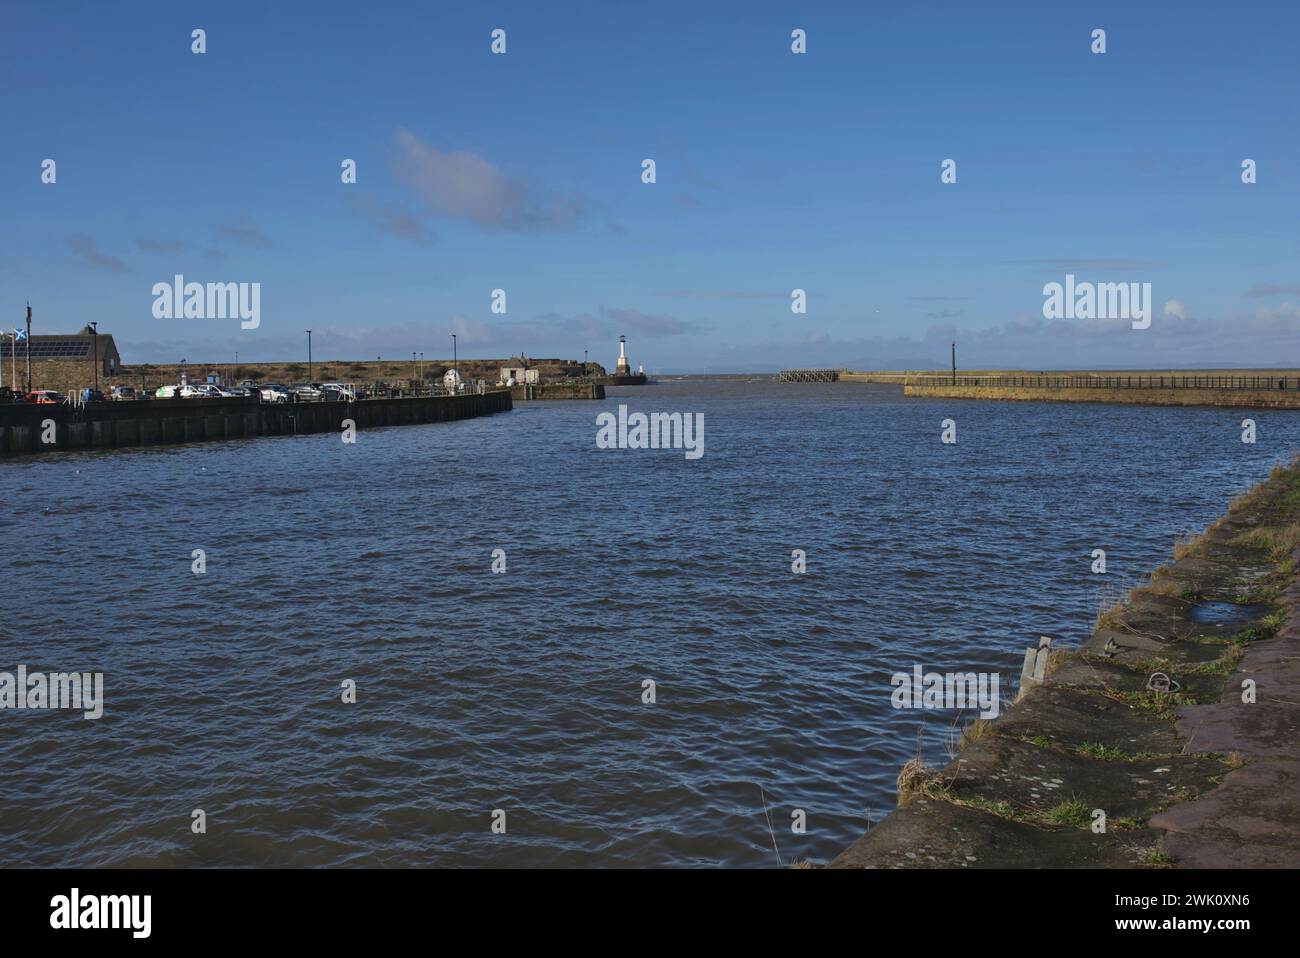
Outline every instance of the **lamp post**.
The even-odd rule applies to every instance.
[[[306,329],[308,349],[308,363],[309,367],[308,372],[308,383],[312,382],[314,378],[313,373],[312,360],[311,329]]]
[[[94,393],[98,394],[98,365],[97,342],[97,321],[91,321],[90,325],[92,332],[92,346],[94,369]]]
[[[26,391],[30,394],[32,386],[30,350],[31,336],[32,311],[29,301],[26,308],[26,334],[25,343],[26,365]]]
[[[460,379],[458,371],[457,336],[455,333],[450,333],[453,340],[453,366],[455,373],[455,381],[454,388],[459,392],[459,383]]]

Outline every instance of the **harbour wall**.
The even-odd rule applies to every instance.
[[[119,447],[339,431],[345,419],[352,419],[358,429],[429,423],[478,417],[512,409],[512,396],[507,390],[492,390],[484,394],[364,400],[353,402],[263,403],[256,398],[160,399],[125,402],[107,401],[80,406],[35,404],[0,405],[0,455],[17,455],[74,449]]]
[[[845,370],[840,372],[837,382],[850,383],[897,384],[904,385],[913,381],[949,379],[949,372],[945,370],[886,370],[864,371]],[[1023,375],[1019,370],[966,370],[961,374],[968,379],[972,377],[1002,377]]]
[[[1086,402],[1178,406],[1210,406],[1300,409],[1300,390],[1184,387],[1172,388],[1107,387],[1103,386],[1069,387],[934,385],[906,384],[903,393],[907,397],[1016,401]]]
[[[625,374],[613,374],[597,378],[596,382],[602,385],[624,386],[637,385],[646,385],[649,377],[644,373],[629,373]]]
[[[837,381],[847,383],[901,384],[905,382],[908,375],[907,373],[887,373],[845,371],[839,373]]]
[[[973,721],[949,744],[950,763],[936,771],[918,754],[898,776],[898,807],[835,859],[830,867],[902,868],[1299,867],[1300,857],[1300,704],[1300,593],[1300,463],[1293,463],[1230,504],[1228,512],[1197,538],[1174,547],[1175,561],[1161,566],[1118,605],[1100,612],[1090,638],[1075,650],[1054,647],[1049,638],[1027,648],[1019,698],[993,721]]]
[[[510,388],[510,394],[514,401],[570,400],[603,400],[605,396],[605,386],[600,383],[551,383],[547,384],[518,384]]]

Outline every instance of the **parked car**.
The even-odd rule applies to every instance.
[[[67,402],[67,398],[60,392],[53,390],[35,390],[27,395],[27,402],[39,404],[61,404]]]
[[[326,383],[321,386],[322,398],[328,401],[346,401],[350,402],[356,400],[356,396],[353,390],[342,384],[336,383]]]
[[[311,384],[302,384],[291,388],[296,401],[314,401],[322,399],[322,390]]]
[[[25,402],[25,397],[23,393],[10,387],[4,387],[0,386],[0,403],[21,403]]]
[[[259,391],[260,400],[267,402],[288,402],[292,401],[292,396],[289,390],[284,386],[277,384],[268,384],[261,387]]]
[[[256,389],[244,386],[231,386],[222,391],[224,395],[234,397],[247,397],[256,393]]]
[[[120,401],[135,400],[139,397],[134,387],[126,385],[113,386],[110,392],[109,400]]]
[[[220,398],[226,394],[213,384],[187,384],[180,387],[177,394],[182,398]]]
[[[104,401],[105,397],[102,391],[87,386],[82,393],[82,398],[83,402],[97,402]]]

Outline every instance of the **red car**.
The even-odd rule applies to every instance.
[[[67,401],[64,395],[54,390],[35,390],[27,395],[27,402],[39,404],[62,404]]]

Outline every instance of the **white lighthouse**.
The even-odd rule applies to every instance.
[[[625,336],[620,334],[620,354],[616,366],[615,375],[630,375],[630,367],[625,354]]]

